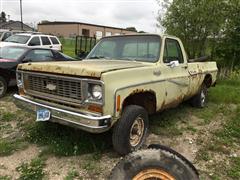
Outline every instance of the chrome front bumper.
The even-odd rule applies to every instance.
[[[66,110],[51,106],[35,102],[17,94],[14,94],[15,102],[16,105],[21,108],[30,111],[35,111],[38,109],[43,108],[47,109],[51,111],[51,119],[48,121],[55,122],[69,126],[75,127],[91,133],[101,133],[106,131],[110,129],[111,125],[111,117],[110,115],[104,116],[94,116]]]

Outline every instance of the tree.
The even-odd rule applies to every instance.
[[[0,17],[0,22],[6,22],[7,21],[6,14],[6,13],[2,11]]]
[[[137,32],[136,28],[134,27],[127,27],[126,30]]]
[[[218,44],[217,48],[216,49],[216,53],[219,59],[219,63],[220,63],[222,67],[226,67],[230,68],[231,72],[235,67],[240,67],[240,4],[239,0],[230,0],[228,1],[227,12],[228,12],[226,17],[225,28],[224,26],[223,36]]]
[[[226,0],[175,0],[171,3],[167,0],[165,0],[166,10],[166,14],[159,14],[158,20],[160,25],[162,25],[166,28],[166,32],[172,35],[179,36],[177,37],[181,38],[186,48],[186,50],[190,58],[194,58],[198,56],[206,55],[206,46],[208,38],[212,38],[215,39],[221,35],[221,30],[225,20],[224,17],[226,9],[225,10]]]

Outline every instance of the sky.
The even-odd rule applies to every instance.
[[[159,7],[156,0],[22,0],[23,10],[23,23],[31,23],[35,25],[43,20],[54,21],[75,21],[102,25],[118,27],[122,28],[131,27],[135,27],[138,31],[142,30],[147,32],[156,33],[160,31],[156,26],[156,18],[158,14]],[[20,20],[20,0],[0,0],[0,11],[4,11],[8,15],[10,15],[10,19],[15,20]]]

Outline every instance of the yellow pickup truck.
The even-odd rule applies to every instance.
[[[215,84],[217,73],[217,67],[215,62],[195,62],[189,61],[184,49],[182,42],[176,37],[167,35],[147,34],[132,35],[105,37],[101,39],[84,60],[80,61],[35,63],[19,64],[17,72],[17,81],[19,90],[19,94],[15,94],[16,104],[23,108],[35,111],[37,115],[37,121],[51,121],[78,128],[93,133],[101,133],[109,130],[113,128],[112,135],[113,147],[119,154],[123,155],[140,148],[143,144],[146,138],[149,124],[148,115],[161,111],[165,109],[175,107],[180,103],[189,99],[194,107],[204,107],[206,102],[207,89]]]

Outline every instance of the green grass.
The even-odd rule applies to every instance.
[[[235,157],[237,158],[231,158],[230,163],[230,167],[227,171],[228,176],[232,177],[234,179],[240,179],[240,157]]]
[[[73,169],[69,171],[67,175],[64,179],[65,180],[69,180],[80,179],[80,180],[84,178],[80,177],[78,171],[74,169]]]
[[[45,164],[44,165],[44,160],[39,158],[34,158],[36,159],[32,159],[30,163],[22,163],[18,168],[17,166],[17,170],[20,174],[20,179],[29,180],[42,180],[45,174],[45,173],[43,169]]]
[[[84,131],[75,130],[72,128],[52,123],[34,123],[25,129],[28,134],[27,134],[26,138],[29,142],[38,144],[39,145],[46,146],[44,153],[54,154],[58,156],[66,156],[79,155],[89,153],[93,153],[100,152],[108,150],[111,146],[111,135],[101,134],[96,135],[83,132]]]
[[[69,37],[69,39],[65,38],[60,38],[60,40],[62,44],[63,48],[63,52],[68,55],[74,58],[76,57],[75,52],[75,38],[70,39]],[[87,41],[83,40],[82,45],[82,51],[85,51],[85,42]],[[91,49],[90,48],[90,41],[88,38],[87,43],[87,50]]]
[[[75,53],[75,39],[68,39],[60,38],[60,40],[62,44],[63,48],[63,52],[67,55],[68,55],[74,58],[76,56]]]
[[[4,176],[0,175],[0,180],[10,180],[13,179],[9,176]]]
[[[228,146],[233,144],[234,143],[240,143],[240,105],[239,105],[233,117],[229,118],[224,126],[224,128],[216,132],[215,134],[216,138],[217,136],[216,141],[219,143],[217,144],[221,143],[223,145]]]
[[[204,145],[198,153],[197,159],[200,160],[208,161],[211,156],[211,153],[217,154],[224,157],[229,157],[229,155],[238,149],[240,144],[240,94],[239,96],[240,90],[240,78],[236,78],[234,81],[233,79],[227,80],[220,80],[216,87],[210,89],[209,96],[209,101],[215,104],[215,110],[210,114],[210,110],[206,111],[209,112],[203,116],[208,116],[208,113],[212,116],[211,114],[222,114],[224,118],[223,124],[221,128],[213,132],[212,131],[212,136],[208,144]],[[228,164],[225,159],[217,163],[219,164],[209,165],[210,169],[211,167],[214,171],[214,175],[211,179],[221,179],[221,177],[228,177],[234,179],[240,179],[240,157],[230,157],[232,158],[227,158]]]
[[[17,115],[13,113],[9,112],[2,112],[0,116],[0,121],[4,122],[8,122],[16,119],[17,117]]]
[[[8,140],[4,139],[0,139],[0,156],[5,156],[10,155],[16,151],[16,150],[25,148],[26,146],[26,142],[25,144],[22,140],[18,139]]]
[[[239,78],[227,80],[222,80],[217,83],[216,87],[211,88],[209,94],[209,101],[210,101],[214,103],[219,103],[230,104],[228,103],[235,104],[239,104],[240,102],[240,98],[239,94],[240,90],[240,76]]]
[[[150,131],[158,135],[171,136],[177,136],[182,134],[183,129],[180,129],[177,125],[177,123],[181,121],[185,121],[186,114],[187,112],[187,108],[188,108],[186,104],[182,104],[184,105],[180,105],[178,108],[170,109],[165,111],[160,114],[157,114],[150,117]]]

